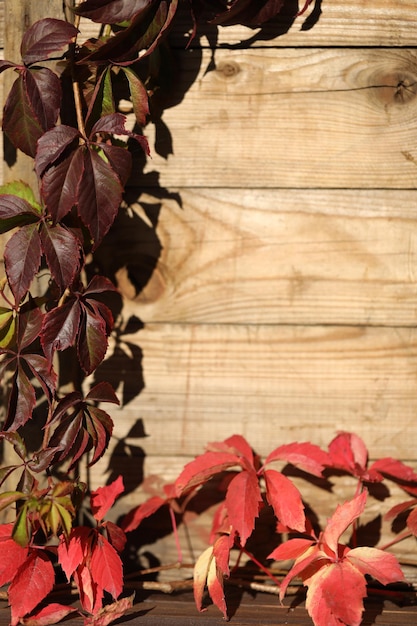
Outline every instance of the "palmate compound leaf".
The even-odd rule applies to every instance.
[[[55,428],[47,447],[59,449],[55,461],[60,462],[72,456],[71,468],[83,454],[93,448],[94,452],[89,464],[93,464],[101,458],[107,448],[113,429],[113,422],[108,414],[103,410],[89,403],[77,392],[73,392],[60,400],[53,414],[50,426]]]
[[[15,626],[19,623],[20,619],[32,611],[47,595],[51,590],[55,581],[55,575],[53,566],[49,558],[44,550],[35,549],[31,549],[24,563],[22,563],[12,581],[8,591],[8,597],[11,608],[11,626]]]
[[[26,65],[46,60],[64,50],[74,39],[79,31],[75,26],[66,21],[53,18],[46,18],[38,21],[31,25],[25,32],[22,38],[21,45],[21,54],[23,62]]]
[[[97,295],[110,291],[116,291],[114,286],[107,278],[95,276],[84,290],[75,291],[61,307],[57,307],[45,314],[41,334],[42,347],[48,360],[51,364],[55,350],[64,350],[72,345],[76,345],[80,365],[86,374],[90,374],[100,364],[104,357],[107,349],[107,338],[112,329],[113,321],[110,309],[96,298]]]

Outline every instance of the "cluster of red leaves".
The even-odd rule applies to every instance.
[[[20,545],[16,540],[13,523],[0,525],[0,586],[9,584],[8,597],[11,608],[11,626],[21,623],[33,626],[43,626],[56,623],[71,612],[75,611],[74,607],[51,603],[45,608],[37,608],[53,588],[55,581],[55,572],[53,562],[55,558],[69,580],[73,579],[78,589],[82,608],[87,614],[84,619],[84,625],[105,626],[122,615],[132,604],[133,598],[116,599],[122,593],[123,581],[122,564],[119,553],[123,550],[126,540],[125,533],[115,523],[102,520],[115,501],[123,491],[123,483],[120,477],[110,485],[98,489],[91,494],[91,511],[97,523],[95,528],[79,526],[61,535],[58,546]],[[116,602],[103,607],[104,592],[109,593]]]
[[[197,560],[194,570],[194,593],[197,609],[203,610],[206,589],[214,603],[227,619],[227,607],[224,590],[224,580],[230,576],[230,554],[233,547],[242,551],[255,528],[256,521],[262,507],[271,506],[277,520],[277,532],[290,532],[292,538],[285,541],[269,555],[269,559],[294,559],[294,565],[281,583],[280,594],[282,599],[291,580],[296,576],[301,578],[308,589],[306,606],[316,626],[356,626],[360,624],[367,587],[366,576],[370,576],[384,585],[405,579],[396,557],[380,549],[368,547],[352,547],[340,543],[340,537],[350,526],[354,526],[364,510],[367,498],[366,483],[381,482],[386,477],[394,480],[410,492],[417,493],[417,474],[408,466],[392,458],[383,458],[369,465],[367,448],[361,438],[352,433],[340,432],[330,443],[327,451],[307,442],[286,444],[274,449],[262,462],[242,436],[236,434],[222,442],[209,443],[206,451],[186,465],[174,483],[166,486],[163,495],[154,495],[127,515],[122,524],[125,531],[131,531],[162,506],[168,505],[173,512],[181,513],[192,497],[216,475],[223,474],[222,487],[226,494],[214,514],[210,544]],[[314,534],[310,521],[306,518],[301,493],[285,474],[274,467],[277,462],[294,465],[315,477],[322,477],[324,472],[342,471],[358,479],[357,492],[352,500],[340,505],[318,537]],[[393,509],[393,516],[416,503],[417,499]],[[416,535],[416,524],[411,520],[408,528]]]

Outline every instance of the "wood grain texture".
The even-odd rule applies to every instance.
[[[294,0],[289,0],[276,23],[264,26],[262,30],[238,26],[218,28],[218,45],[244,45],[249,42],[256,46],[279,47],[379,46],[399,47],[415,45],[414,22],[415,4],[414,0],[403,0],[396,2],[392,0],[374,0],[370,3],[362,0],[324,0],[315,2],[316,8],[311,7],[303,16],[295,17],[298,7]],[[173,46],[184,47],[188,39],[192,26],[184,4],[184,9],[179,11],[170,39]],[[81,26],[83,39],[97,35],[97,25],[87,20],[83,20]],[[203,27],[201,41],[195,40],[193,45],[209,46],[204,34],[214,30]]]
[[[170,100],[162,118],[172,134],[172,143],[156,135],[153,125],[146,128],[153,154],[145,169],[149,179],[151,171],[158,171],[160,185],[167,187],[180,186],[232,188],[246,186],[257,188],[416,188],[417,80],[417,52],[411,49],[392,50],[306,49],[219,50],[215,52],[216,69],[209,71],[210,55],[206,50],[202,56],[197,52],[179,53],[181,70]],[[146,177],[132,178],[132,184],[150,185]],[[156,141],[160,154],[153,149]]]
[[[351,430],[362,436],[370,447],[372,456],[393,456],[406,460],[414,460],[417,438],[415,373],[417,365],[417,331],[413,328],[390,328],[315,326],[164,324],[150,324],[136,333],[122,336],[114,358],[107,363],[105,374],[128,402],[125,407],[113,412],[119,438],[127,437],[140,418],[148,436],[143,442],[147,455],[197,455],[205,443],[239,433],[246,437],[261,455],[273,445],[298,440],[309,440],[325,446],[338,430]],[[133,399],[139,376],[143,376],[144,387],[140,395]],[[135,368],[131,367],[134,349],[136,353]]]
[[[171,198],[163,201],[149,193],[142,193],[132,207],[130,216],[120,217],[98,256],[101,260],[100,270],[117,276],[120,289],[126,298],[125,314],[136,314],[145,322],[267,324],[342,324],[414,326],[416,306],[415,284],[417,268],[417,191],[345,190],[295,190],[209,189],[171,189]],[[146,210],[153,220],[146,223],[140,217]]]

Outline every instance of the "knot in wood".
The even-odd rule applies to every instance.
[[[236,76],[241,70],[239,66],[236,62],[232,61],[221,62],[221,63],[217,65],[216,70],[217,75],[222,78],[226,79],[230,79]]]
[[[404,71],[394,71],[384,74],[380,74],[377,76],[373,76],[374,81],[374,86],[372,90],[373,94],[373,99],[377,101],[385,107],[407,105],[416,97],[417,91],[417,77],[410,72]]]

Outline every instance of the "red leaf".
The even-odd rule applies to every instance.
[[[11,626],[15,626],[19,622],[20,618],[29,613],[44,599],[51,590],[54,584],[55,578],[53,566],[51,562],[43,550],[38,550],[32,549],[24,563],[19,568],[9,587],[8,594],[12,617]]]
[[[277,518],[286,526],[291,529],[301,532],[305,532],[305,521],[304,508],[300,493],[293,483],[285,476],[281,473],[275,470],[265,470],[264,475],[266,483],[266,496],[269,503],[272,507]]]
[[[14,233],[6,245],[4,255],[5,263],[9,284],[17,303],[19,303],[25,296],[35,275],[39,268],[41,259],[41,250],[40,239],[36,224],[30,224],[22,227]]]
[[[364,575],[369,575],[384,585],[405,580],[404,576],[397,559],[394,555],[378,549],[369,547],[359,547],[351,550],[346,554],[346,559],[360,571]]]
[[[288,540],[281,544],[270,553],[267,558],[270,558],[276,560],[280,560],[295,559],[302,555],[309,548],[315,543],[315,540],[310,539],[298,538],[294,538]]]
[[[97,534],[96,543],[92,551],[90,569],[92,578],[97,585],[112,595],[115,600],[121,594],[123,587],[123,576],[122,563],[118,554],[104,536]]]
[[[79,267],[80,242],[67,228],[59,224],[52,226],[44,224],[40,231],[40,235],[43,251],[50,271],[55,281],[61,289],[64,289],[72,284]]]
[[[254,456],[253,451],[250,445],[242,435],[234,435],[221,442],[213,442],[208,444],[207,448],[209,451],[226,452],[234,454],[239,457],[241,456],[248,460],[250,466],[254,466]]]
[[[87,550],[93,536],[94,531],[84,526],[79,526],[72,529],[69,539],[66,541],[64,534],[60,538],[60,542],[57,549],[58,561],[68,580],[68,582],[75,571],[83,562],[85,558]]]
[[[136,529],[144,519],[152,515],[162,506],[167,503],[167,500],[157,495],[154,495],[143,503],[130,511],[124,518],[121,525],[125,532],[129,532]]]
[[[368,459],[368,451],[362,439],[355,434],[346,432],[341,432],[333,439],[329,445],[329,455],[331,467],[345,470],[355,476],[362,476],[366,471]]]
[[[413,509],[415,510],[411,511],[407,518],[407,526],[412,533],[413,535],[417,536],[417,509]]]
[[[91,493],[91,498],[90,498],[92,514],[97,521],[101,521],[105,516],[108,511],[113,505],[116,499],[124,490],[124,488],[122,476],[120,476],[109,485],[99,488]]]
[[[258,517],[260,504],[262,500],[257,476],[255,471],[242,471],[233,478],[228,487],[226,495],[226,506],[230,522],[239,535],[241,544],[243,547],[255,527],[255,518]]]
[[[407,482],[417,482],[417,475],[413,468],[398,460],[388,457],[387,458],[383,458],[376,461],[370,466],[369,471],[375,470],[391,478]]]
[[[118,526],[111,521],[107,521],[102,525],[106,528],[108,540],[111,544],[119,553],[122,552],[126,544],[127,538],[125,532]]]
[[[308,442],[302,443],[296,442],[280,446],[270,453],[265,460],[265,465],[276,460],[284,460],[307,471],[313,475],[321,477],[324,467],[329,464],[329,457],[327,453],[317,446]]]
[[[25,626],[48,626],[56,624],[66,617],[67,615],[76,611],[76,608],[55,603],[51,603],[44,608],[29,617],[21,619],[21,623]]]
[[[27,29],[24,34],[21,43],[21,53],[24,64],[27,65],[45,60],[67,47],[76,36],[79,31],[73,25],[68,22],[62,20],[51,18],[46,18],[36,22]]]
[[[123,598],[105,606],[93,615],[84,618],[84,626],[106,626],[117,619],[123,617],[128,610],[133,607],[134,593],[132,596]]]
[[[322,542],[328,546],[336,556],[338,553],[338,545],[340,537],[343,533],[352,523],[356,519],[363,513],[365,506],[368,492],[365,490],[353,499],[341,505],[338,505],[335,512],[329,520],[325,529],[322,535]]]
[[[306,605],[308,612],[316,626],[342,626],[343,624],[351,626],[360,626],[362,621],[363,605],[363,599],[366,595],[366,581],[362,574],[347,561],[329,564],[325,567],[322,567],[309,578],[303,578],[304,584],[308,586]]]
[[[197,457],[186,465],[180,475],[175,482],[176,495],[179,496],[197,486],[204,483],[216,474],[229,468],[240,464],[240,460],[237,455],[225,452],[213,452],[209,451]]]
[[[8,583],[12,580],[20,566],[24,563],[27,557],[28,549],[27,547],[23,547],[16,543],[12,538],[13,524],[2,524],[0,527],[0,587]]]

